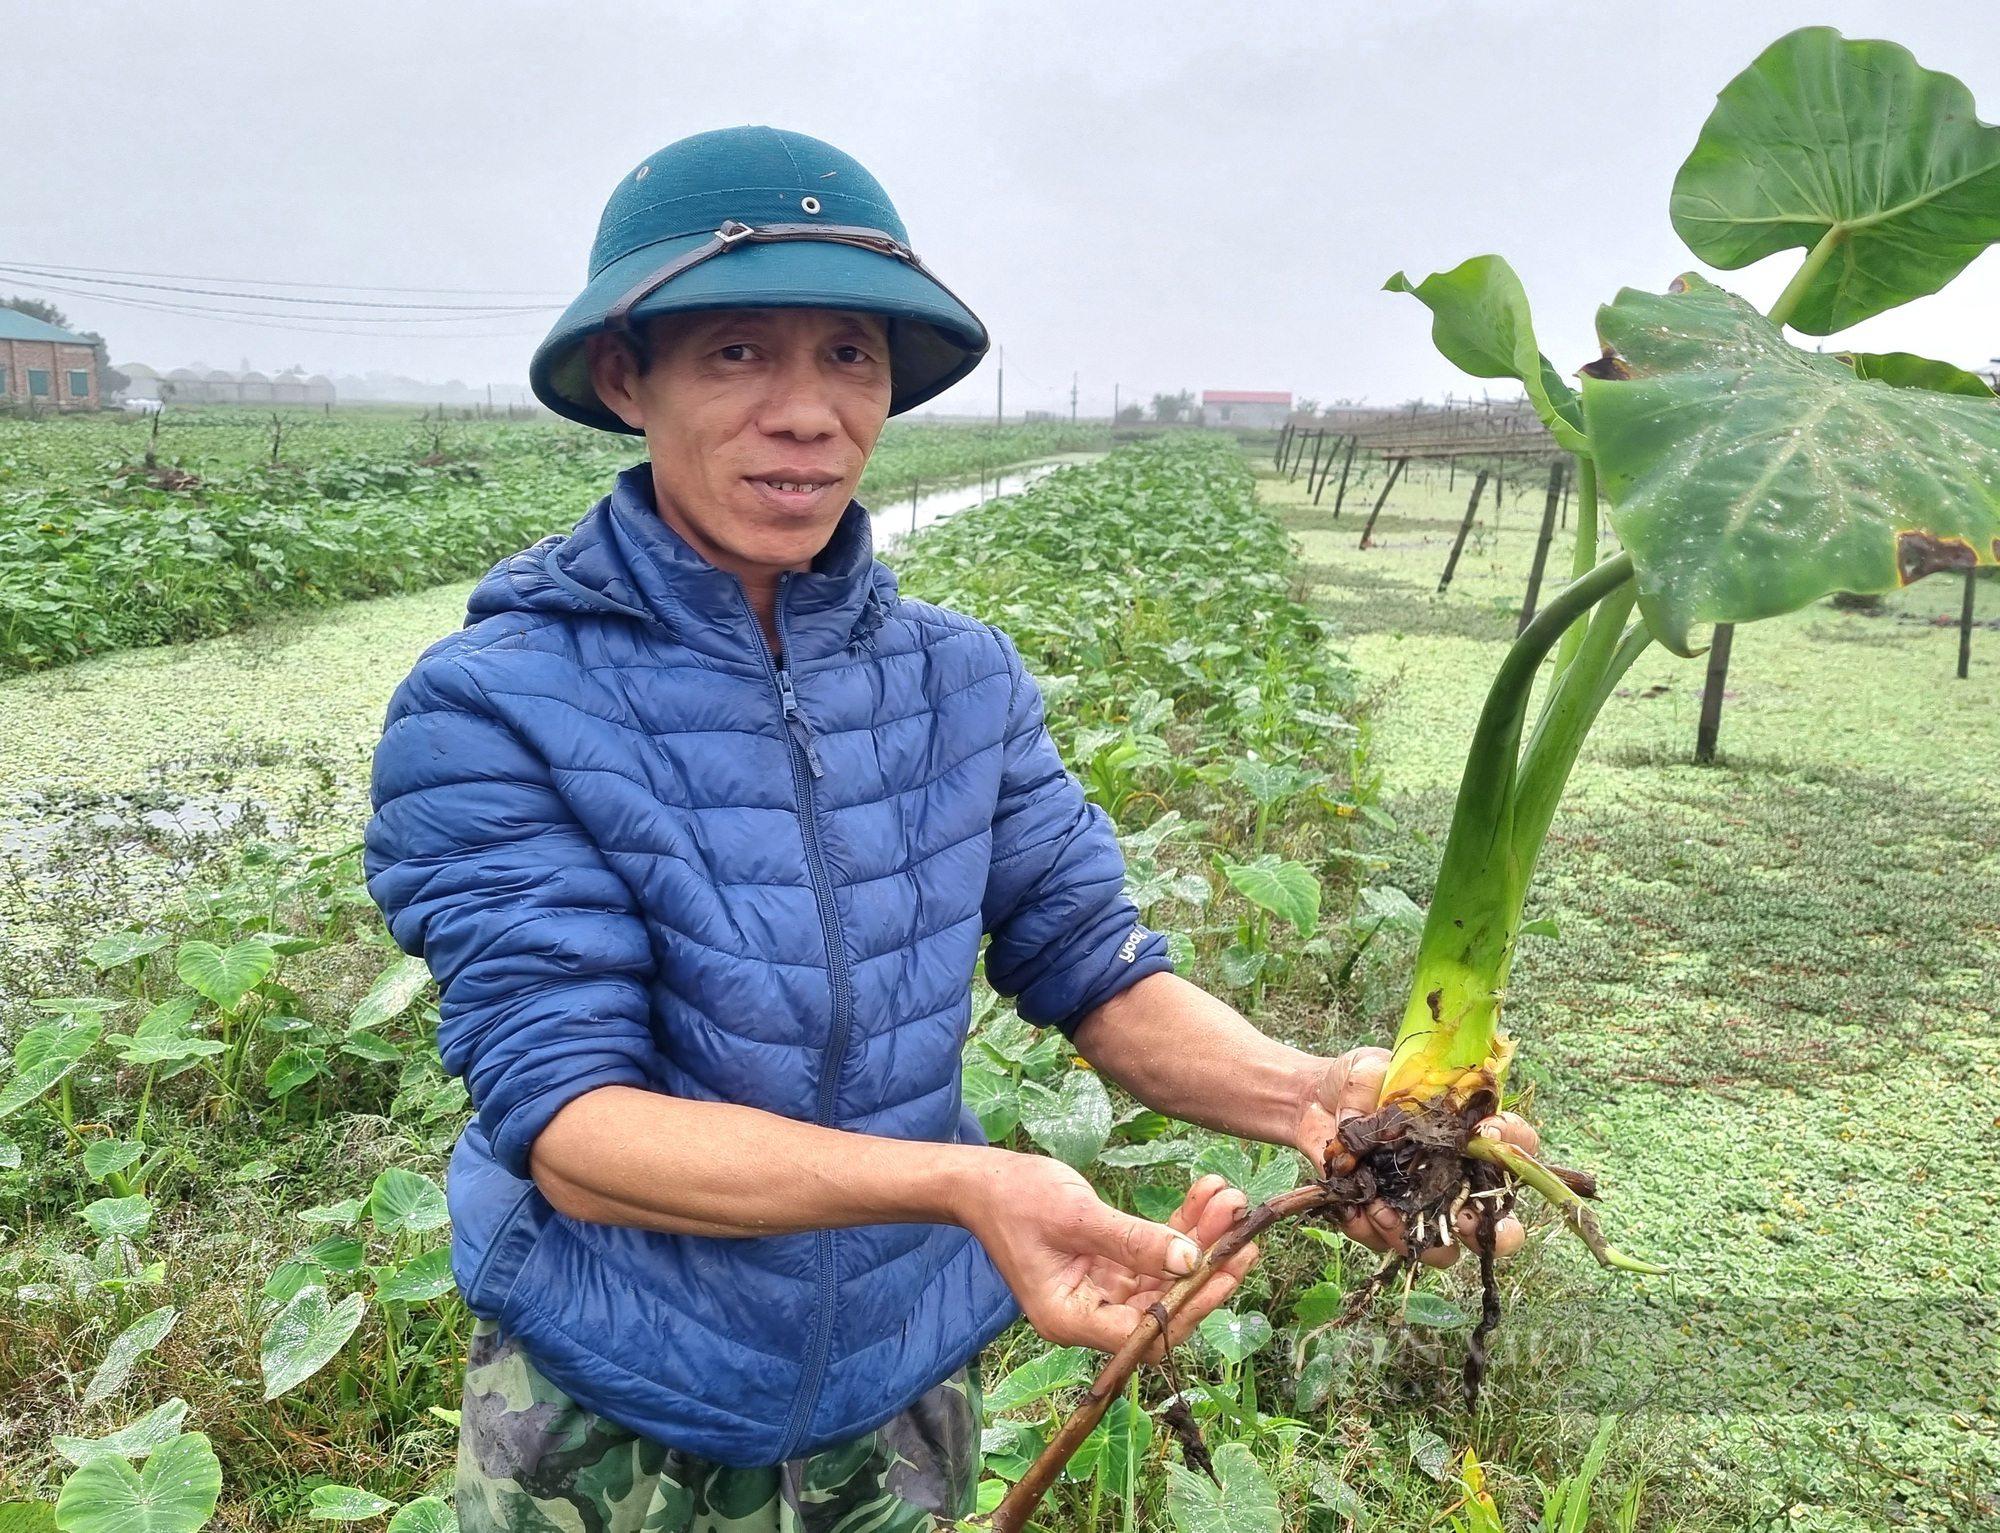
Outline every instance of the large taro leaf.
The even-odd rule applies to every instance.
[[[56,1504],[56,1524],[62,1533],[194,1533],[212,1517],[221,1489],[221,1467],[207,1437],[200,1433],[186,1433],[171,1439],[151,1452],[142,1471],[135,1472],[124,1459],[109,1455],[94,1458],[77,1469],[65,1483]]]
[[[1921,388],[1991,401],[1995,399],[1995,392],[1981,376],[1948,363],[1905,352],[1884,353],[1845,353],[1841,355],[1860,378],[1879,380],[1898,387]]]
[[[404,956],[390,964],[379,976],[350,1016],[349,1031],[373,1031],[401,1016],[431,981],[430,969],[422,958]]]
[[[262,1339],[260,1353],[266,1400],[277,1398],[320,1370],[343,1348],[361,1321],[366,1301],[360,1293],[350,1294],[336,1306],[329,1304],[325,1287],[309,1283],[290,1298],[272,1321]]]
[[[1264,854],[1251,863],[1224,862],[1224,871],[1232,887],[1255,906],[1293,924],[1302,936],[1310,936],[1318,924],[1322,895],[1320,882],[1305,863],[1281,859],[1273,854]]]
[[[140,1358],[158,1346],[172,1329],[178,1319],[178,1310],[171,1306],[162,1306],[141,1317],[114,1338],[86,1387],[82,1403],[88,1407],[117,1394],[125,1385]]]
[[[103,1024],[100,1018],[74,1025],[55,1023],[39,1024],[22,1033],[13,1053],[14,1076],[0,1091],[0,1120],[7,1118],[41,1096],[75,1068],[102,1034]]]
[[[1108,1142],[1112,1127],[1113,1110],[1102,1082],[1092,1070],[1078,1068],[1065,1073],[1054,1090],[1032,1082],[1023,1082],[1019,1092],[1021,1122],[1035,1143],[1056,1158],[1080,1171],[1092,1163]]]
[[[459,1525],[451,1504],[440,1497],[424,1496],[404,1505],[389,1521],[387,1533],[458,1533]]]
[[[247,994],[267,976],[278,958],[271,944],[259,936],[232,943],[227,949],[203,940],[184,941],[176,952],[176,972],[185,983],[226,1012],[235,1012]]]
[[[1518,276],[1501,256],[1474,256],[1448,272],[1435,273],[1414,286],[1401,271],[1385,282],[1385,290],[1411,293],[1433,311],[1432,339],[1440,353],[1467,373],[1482,378],[1512,377],[1522,382],[1540,417],[1564,448],[1576,453],[1589,450],[1577,397],[1539,350],[1527,296]]]
[[[145,1415],[102,1437],[82,1438],[56,1435],[51,1443],[56,1452],[77,1466],[106,1455],[133,1460],[143,1459],[161,1445],[179,1435],[189,1409],[185,1399],[174,1397]]]
[[[1787,248],[1813,248],[1831,231],[1841,232],[1830,259],[1806,285],[1787,321],[1806,334],[1829,334],[1942,287],[2000,236],[2000,128],[1978,121],[1970,92],[1954,77],[1922,68],[1905,48],[1885,41],[1846,41],[1832,28],[1808,27],[1781,37],[1723,89],[1674,185],[1670,210],[1676,230],[1696,255],[1713,266],[1734,270]]]
[[[389,1237],[405,1233],[426,1233],[442,1227],[449,1221],[449,1213],[444,1194],[430,1178],[404,1168],[392,1167],[379,1174],[371,1189],[367,1205],[368,1215],[378,1234]]]
[[[1586,378],[1583,399],[1613,526],[1637,566],[1641,609],[1653,634],[1676,653],[1690,654],[1689,629],[1696,623],[1748,621],[1792,611],[1836,590],[1881,593],[1935,571],[2000,562],[2000,403],[1863,379],[1838,357],[1800,351],[1744,300],[1690,274],[1665,296],[1625,290],[1598,314],[1600,337],[1617,352],[1628,378]]]
[[[1283,1522],[1276,1490],[1245,1444],[1232,1442],[1221,1444],[1212,1455],[1219,1486],[1207,1477],[1168,1461],[1165,1467],[1170,1482],[1165,1506],[1177,1533],[1281,1533]]]

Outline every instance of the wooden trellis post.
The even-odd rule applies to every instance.
[[[1447,589],[1453,577],[1491,471],[1480,469],[1468,505],[1437,588],[1438,594],[1443,594]]]
[[[1336,520],[1340,512],[1351,467],[1358,445],[1358,434],[1353,434],[1348,437],[1347,446],[1343,461],[1340,480],[1336,496],[1336,503],[1332,513]],[[1326,476],[1323,475],[1319,492],[1323,493]],[[1316,493],[1313,503],[1318,504],[1319,497]],[[1331,472],[1331,460],[1329,456],[1328,471]]]
[[[1373,528],[1394,485],[1409,460],[1400,456],[1392,461],[1391,468],[1361,535],[1358,547],[1364,550],[1369,547]]]
[[[1312,436],[1312,452],[1310,464],[1307,473],[1308,488],[1309,490],[1314,476],[1317,472],[1322,441],[1324,436],[1324,432],[1315,432]],[[1291,479],[1296,480],[1299,460],[1295,459],[1292,470]],[[1302,449],[1298,458],[1303,458],[1304,454]]]
[[[1968,679],[1971,653],[1971,642],[1975,616],[1977,568],[1968,568],[1965,573],[1965,581],[1960,626],[1957,672],[1958,679]]]
[[[1525,631],[1535,615],[1539,593],[1554,532],[1559,505],[1565,498],[1565,460],[1558,457],[1551,464],[1545,509],[1527,588],[1517,627],[1517,635]]]
[[[1714,629],[1699,720],[1695,760],[1697,765],[1711,765],[1715,757],[1725,688],[1733,639],[1733,623],[1717,623]]]

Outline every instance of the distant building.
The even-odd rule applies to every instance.
[[[1204,390],[1201,400],[1201,422],[1205,427],[1264,430],[1281,428],[1289,418],[1292,408],[1292,395],[1287,392]]]
[[[12,309],[0,307],[0,403],[12,406],[33,406],[64,412],[100,409],[100,383],[93,344],[84,338]]]
[[[124,397],[129,402],[190,405],[195,404],[236,404],[257,407],[272,405],[324,405],[336,402],[335,385],[322,375],[305,376],[298,368],[271,377],[255,371],[236,373],[217,370],[199,372],[182,367],[163,374],[146,364],[126,363],[118,368],[130,381]]]

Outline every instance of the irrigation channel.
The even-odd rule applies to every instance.
[[[972,483],[962,483],[920,492],[912,497],[872,505],[877,547],[885,549],[907,535],[986,501],[1019,492],[1062,467],[1101,460],[1103,453],[1071,453],[1011,469]]]

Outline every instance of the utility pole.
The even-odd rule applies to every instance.
[[[1078,374],[1073,372],[1071,396],[1071,420],[1073,426],[1077,420]]]
[[[1004,426],[1004,346],[997,348],[996,369],[996,426]]]
[[[1116,427],[1120,410],[1120,385],[1114,383],[1114,404],[1112,414],[1112,427]]]

